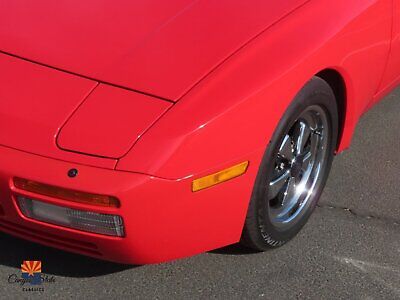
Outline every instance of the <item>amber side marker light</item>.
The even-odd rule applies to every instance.
[[[29,180],[21,178],[15,177],[13,181],[15,186],[19,189],[38,194],[51,197],[69,201],[104,207],[112,207],[116,208],[120,207],[120,203],[118,199],[114,197],[105,195],[101,195],[88,193],[72,190],[62,188],[50,185],[44,184]]]
[[[213,174],[197,179],[193,180],[192,185],[192,191],[195,192],[211,187],[218,184],[229,180],[242,175],[246,172],[250,161],[246,161],[241,163],[223,170]]]

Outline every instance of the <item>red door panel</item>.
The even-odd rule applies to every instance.
[[[393,39],[391,48],[391,52],[388,63],[386,71],[383,78],[380,90],[384,90],[391,87],[395,85],[398,80],[400,80],[400,0],[394,0],[394,10],[393,17],[394,15],[393,26]]]

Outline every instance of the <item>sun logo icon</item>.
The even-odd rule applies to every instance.
[[[41,271],[42,265],[41,261],[23,261],[21,268],[22,274],[22,278],[27,279],[30,284],[33,285],[40,285],[41,283]]]

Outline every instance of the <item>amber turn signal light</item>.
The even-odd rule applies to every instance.
[[[246,161],[241,163],[223,170],[213,174],[197,179],[193,180],[192,185],[192,191],[195,192],[215,185],[229,180],[244,174],[247,170],[249,163],[250,162]]]
[[[59,199],[92,205],[107,207],[113,207],[117,208],[120,207],[120,203],[118,199],[114,197],[105,195],[94,194],[72,190],[67,189],[45,184],[40,183],[33,181],[21,178],[16,177],[13,181],[16,188],[30,192]]]

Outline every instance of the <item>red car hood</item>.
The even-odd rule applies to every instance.
[[[252,38],[304,3],[309,0],[283,0],[279,1],[267,0],[239,1],[225,0],[212,1],[176,0],[165,1],[159,0],[123,0],[119,1],[101,0],[94,1],[68,0],[49,0],[27,1],[3,0],[0,4],[0,51],[27,59],[103,82],[110,83],[175,101],[212,70]]]

